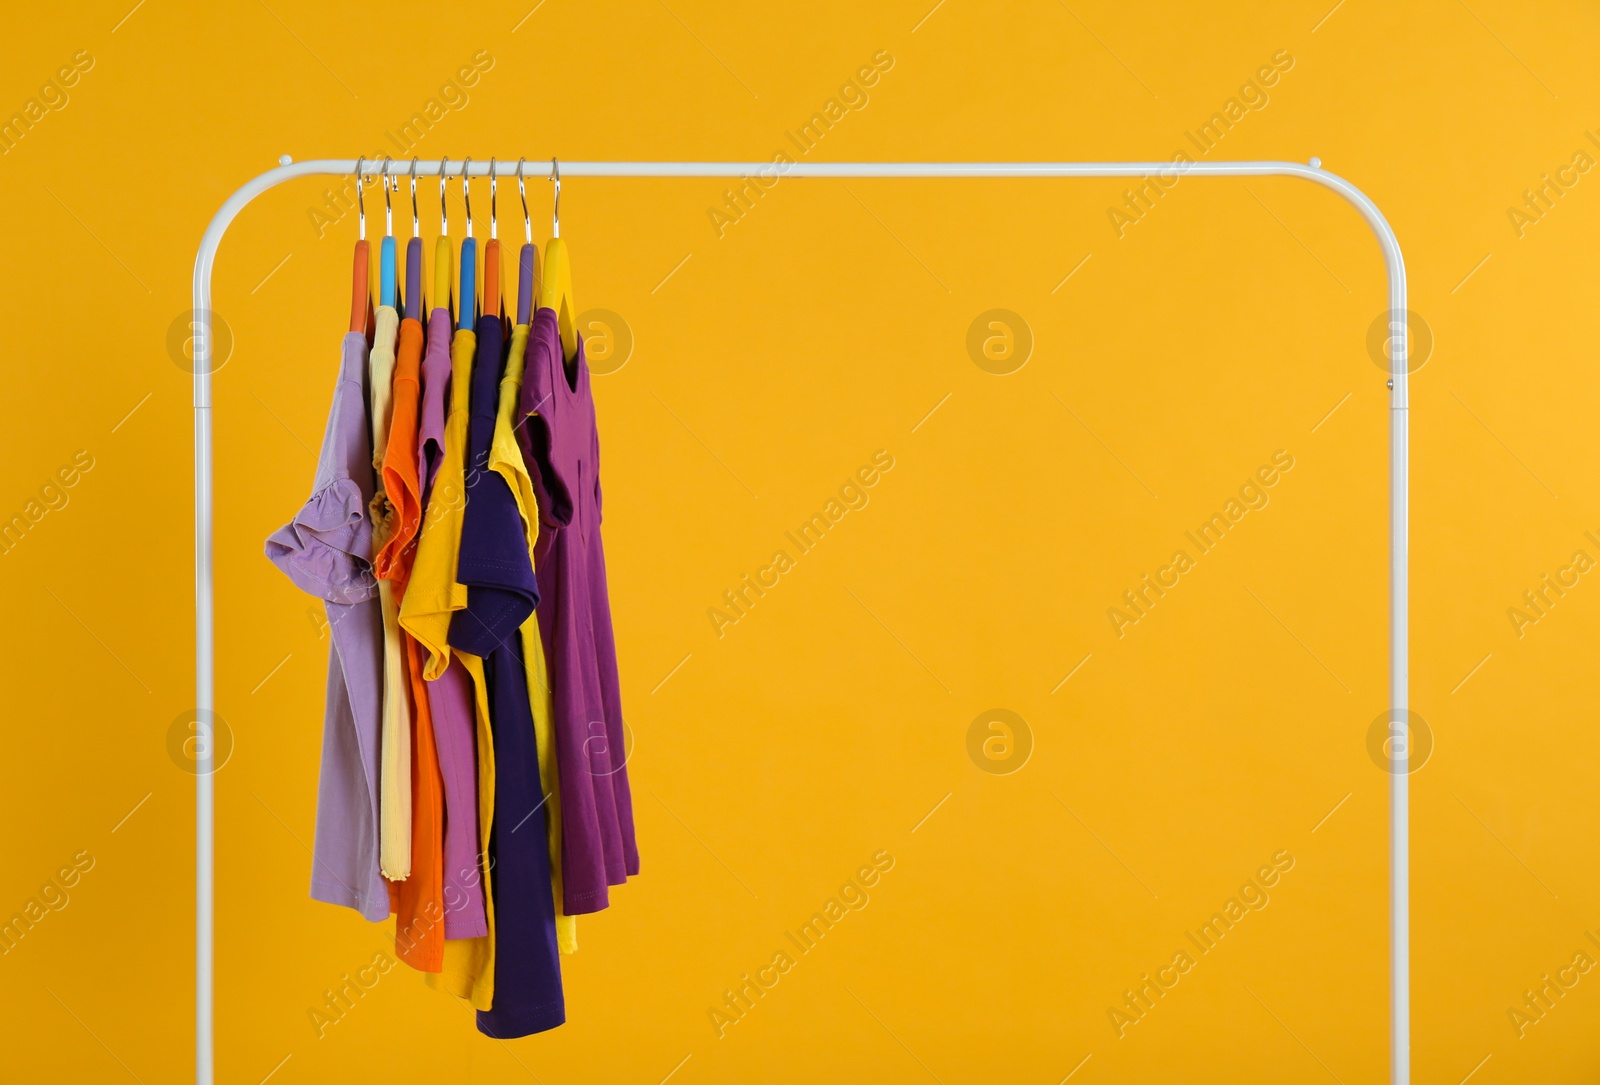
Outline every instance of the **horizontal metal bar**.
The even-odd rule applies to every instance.
[[[1208,162],[1162,161],[1092,162],[791,162],[781,159],[749,162],[725,161],[571,161],[554,159],[562,177],[731,177],[773,171],[782,176],[863,178],[868,177],[1054,177],[1139,176],[1160,172],[1227,176],[1290,175],[1318,179],[1319,166],[1287,161]],[[381,176],[387,169],[392,176],[410,176],[412,161],[405,159],[320,159],[294,163],[285,155],[280,166],[291,171],[287,176],[303,174],[355,174],[359,162],[362,175]],[[469,177],[516,177],[518,160],[473,158],[470,163],[452,157],[444,164],[446,176],[460,176],[464,168]],[[524,178],[550,178],[552,159],[524,159]],[[439,175],[441,159],[417,159],[415,166],[417,177]]]

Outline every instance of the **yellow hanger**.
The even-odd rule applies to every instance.
[[[575,358],[578,348],[577,315],[572,296],[570,260],[567,248],[560,236],[559,216],[560,179],[558,160],[552,158],[552,180],[555,186],[555,198],[553,220],[553,235],[546,246],[539,307],[552,309],[556,315],[565,358],[569,362]]]
[[[453,261],[451,248],[448,238],[448,212],[446,200],[446,173],[448,156],[441,158],[439,177],[439,186],[441,206],[441,233],[436,243],[436,249],[433,288],[433,307],[452,311],[452,297]]]

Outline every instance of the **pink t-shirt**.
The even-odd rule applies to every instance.
[[[474,696],[471,679],[460,660],[452,654],[448,669],[437,679],[426,684],[445,796],[444,862],[445,937],[454,940],[488,935],[479,855],[486,843],[479,840]],[[434,479],[442,460],[451,376],[450,347],[452,324],[448,308],[434,308],[428,320],[426,346],[422,364],[422,402],[418,434],[419,475],[423,496],[422,520],[427,523]],[[460,495],[440,495],[440,500],[460,499]]]

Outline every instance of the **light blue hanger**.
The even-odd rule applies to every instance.
[[[468,156],[463,162],[461,175],[466,213],[466,235],[462,243],[460,262],[460,284],[458,328],[470,330],[475,328],[477,313],[476,270],[476,244],[472,234],[472,216],[470,202],[470,180],[468,174],[471,160]]]
[[[396,242],[393,236],[390,169],[393,163],[390,156],[386,156],[382,176],[385,204],[385,234],[381,248],[380,293],[380,305],[397,308]]]

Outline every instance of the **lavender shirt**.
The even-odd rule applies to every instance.
[[[598,911],[608,906],[608,885],[620,884],[640,870],[626,762],[619,685],[600,526],[599,444],[589,375],[580,338],[575,364],[576,381],[568,382],[554,311],[542,308],[535,313],[529,335],[519,415],[528,416],[518,432],[537,497],[543,526],[535,555],[539,602],[537,614],[549,664],[563,826],[562,866],[565,914],[574,915]]]
[[[312,899],[351,907],[373,922],[384,920],[391,912],[387,884],[380,873],[378,828],[382,661],[382,622],[372,562],[371,526],[366,513],[375,488],[366,400],[367,341],[362,333],[350,332],[343,341],[341,368],[325,433],[312,495],[292,520],[266,540],[266,554],[298,587],[324,600],[331,637],[311,890]]]
[[[478,857],[487,844],[479,839],[475,708],[471,680],[460,660],[453,655],[447,669],[438,679],[425,683],[443,782],[445,811],[444,860],[445,937],[449,939],[487,936],[485,904]],[[423,497],[423,522],[427,521],[434,478],[442,461],[451,377],[450,347],[453,328],[448,308],[434,308],[428,320],[426,350],[421,364],[422,392],[418,446],[419,476]]]

